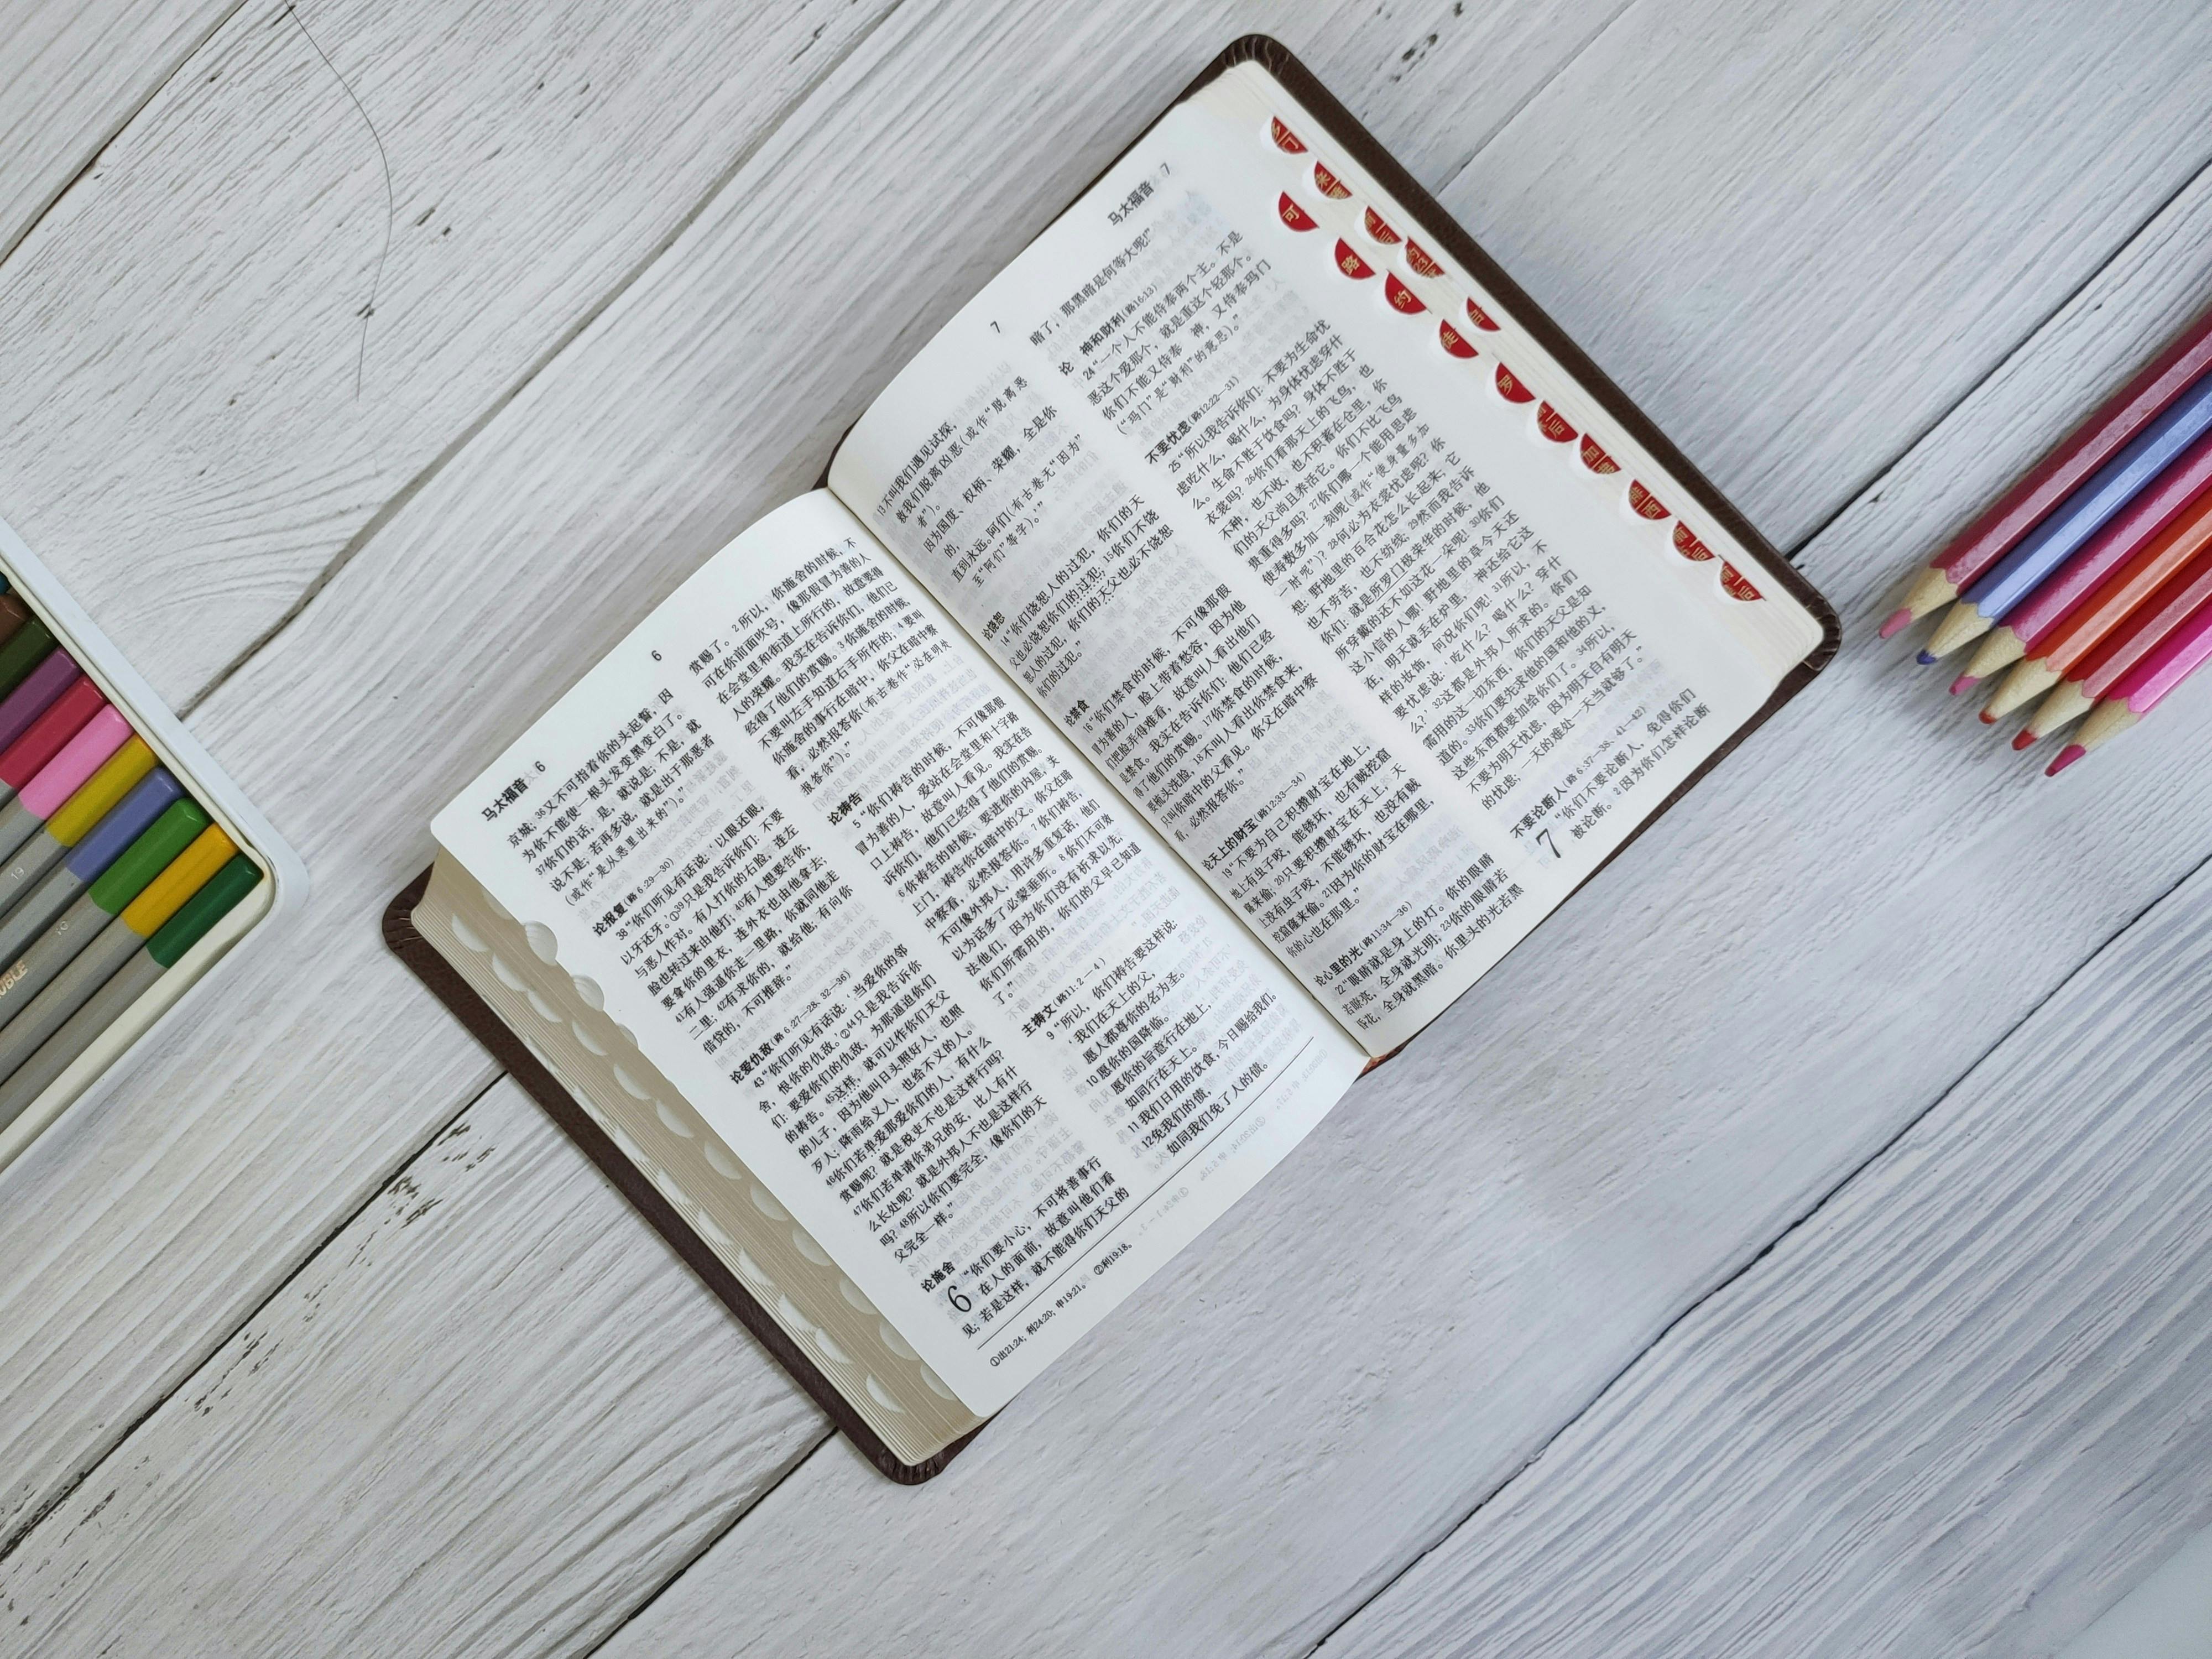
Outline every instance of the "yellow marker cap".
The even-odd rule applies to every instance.
[[[156,758],[144,739],[133,734],[48,818],[44,830],[54,841],[65,847],[72,847],[154,769]]]
[[[238,848],[221,828],[210,824],[184,848],[120,913],[124,922],[143,939],[150,937],[237,852]]]

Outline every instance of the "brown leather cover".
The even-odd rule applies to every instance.
[[[1177,98],[1186,100],[1235,64],[1255,60],[1273,75],[1340,145],[1413,214],[1423,229],[1486,286],[1574,379],[1579,390],[1626,429],[1686,487],[1700,508],[1760,557],[1766,574],[1779,581],[1823,623],[1821,643],[1778,687],[1754,717],[1736,731],[1607,858],[1607,864],[1746,736],[1803,688],[1837,653],[1841,632],[1834,610],[1469,236],[1279,41],[1255,33],[1231,43]],[[564,1088],[413,927],[411,913],[428,884],[427,870],[396,897],[384,915],[384,933],[391,947],[571,1137],[871,1462],[891,1480],[914,1485],[938,1474],[981,1431],[980,1427],[920,1464],[903,1464],[644,1176],[580,1108]]]

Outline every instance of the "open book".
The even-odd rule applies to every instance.
[[[916,1480],[1283,1159],[1369,1064],[1419,1033],[1833,647],[1826,610],[1273,42],[1241,42],[906,367],[846,437],[822,489],[778,508],[708,561],[436,817],[434,867],[404,918],[589,1118],[603,1157],[886,1472]]]

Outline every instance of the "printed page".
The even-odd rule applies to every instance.
[[[1370,1052],[1386,1052],[1434,1017],[1547,914],[1757,708],[1820,639],[1819,625],[1716,528],[1674,520],[1659,495],[1680,492],[1626,437],[1594,427],[1560,373],[1419,241],[1419,228],[1346,161],[1318,160],[1319,130],[1256,65],[1244,64],[1174,112],[921,351],[860,422],[834,462],[830,483]]]
[[[435,837],[578,980],[973,1412],[991,1413],[1276,1164],[1357,1077],[1363,1056],[829,494],[817,492],[757,524],[680,588],[435,820]]]

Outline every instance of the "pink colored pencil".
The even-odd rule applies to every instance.
[[[2130,727],[2212,656],[2212,605],[2202,608],[2115,686],[2108,700],[2100,703],[2046,770],[2052,776],[2112,738]]]
[[[1881,637],[1888,638],[1919,617],[1953,602],[1962,590],[2000,561],[2040,520],[2176,400],[2212,363],[2212,310],[2198,317],[2165,351],[2112,396],[2059,446],[1940,552],[1881,628]]]
[[[1960,694],[1984,677],[2028,653],[2142,547],[2157,537],[2212,485],[2212,432],[2191,445],[2154,482],[2054,572],[1984,638],[1965,672],[1949,687],[1954,695]]]
[[[133,734],[123,714],[111,705],[102,708],[21,790],[16,801],[40,822],[51,817]]]

